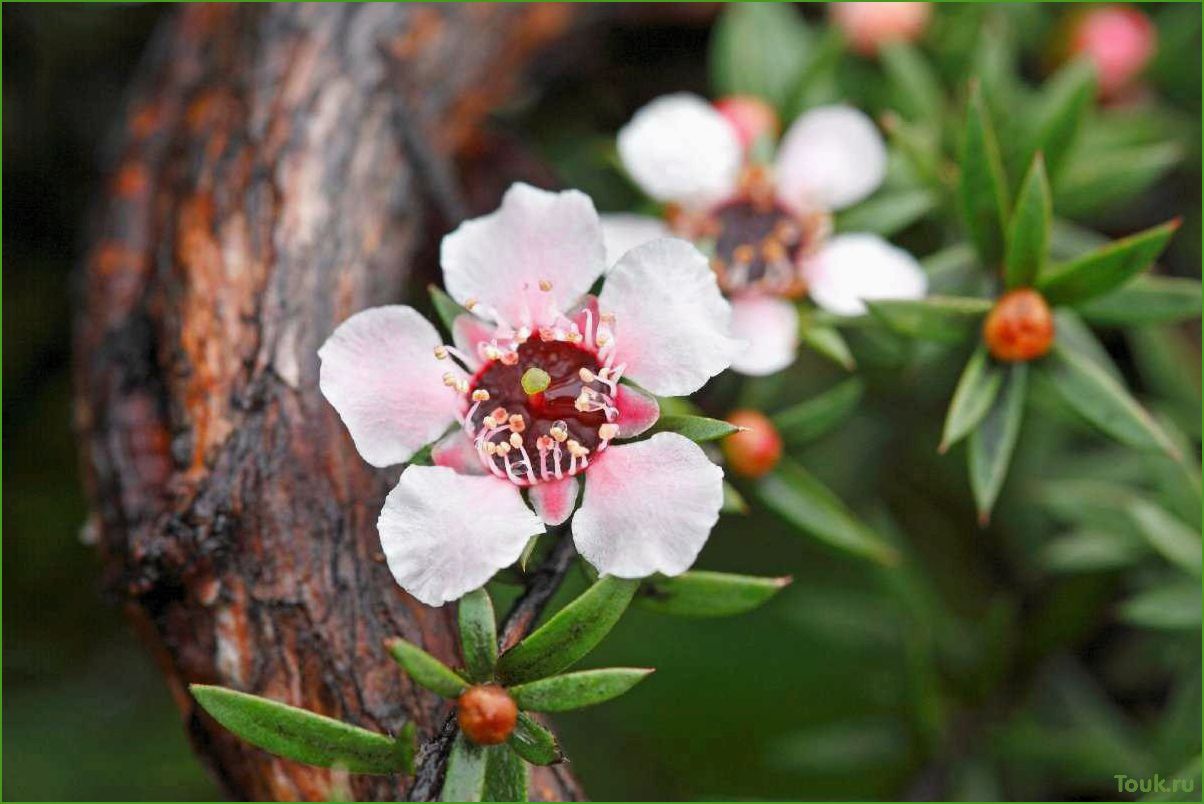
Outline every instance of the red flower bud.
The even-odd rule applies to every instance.
[[[829,5],[829,14],[832,22],[845,36],[853,50],[864,56],[874,56],[883,45],[898,41],[913,42],[923,34],[931,14],[930,4],[925,2],[839,2]]]
[[[747,429],[726,437],[722,443],[727,465],[736,474],[752,478],[761,477],[775,468],[782,454],[782,440],[771,420],[762,413],[754,410],[742,409],[733,412],[728,418],[729,423]]]
[[[492,684],[471,686],[458,699],[457,719],[462,732],[474,743],[480,745],[494,745],[504,743],[515,728],[518,710],[514,701],[502,687]]]
[[[735,95],[722,98],[714,102],[714,107],[734,128],[743,147],[747,150],[760,138],[776,139],[779,132],[779,121],[775,110],[766,102],[756,97],[747,95]]]
[[[1097,70],[1100,96],[1114,99],[1132,84],[1154,55],[1157,45],[1157,32],[1147,16],[1142,12],[1130,6],[1113,5],[1096,7],[1078,14],[1071,23],[1069,45],[1070,55],[1085,55],[1093,62]]]
[[[983,337],[992,356],[1001,361],[1010,362],[1021,362],[1036,359],[1046,354],[1052,346],[1054,337],[1054,320],[1049,306],[1043,297],[1033,289],[1023,288],[1011,291],[1000,297],[986,318],[983,328]]]

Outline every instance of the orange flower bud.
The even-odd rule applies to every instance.
[[[1021,288],[1009,292],[1000,297],[986,318],[983,328],[983,337],[990,352],[997,360],[1009,362],[1021,362],[1036,359],[1046,354],[1052,346],[1054,337],[1054,321],[1049,305],[1040,294],[1030,288]]]
[[[828,9],[831,22],[841,30],[854,50],[863,56],[874,56],[883,45],[899,41],[914,42],[923,34],[931,15],[930,3],[925,2],[838,2],[830,5]]]
[[[462,732],[474,743],[480,745],[494,745],[504,743],[515,728],[518,711],[516,704],[504,688],[493,684],[471,686],[459,698],[457,704],[457,719]]]
[[[760,138],[776,139],[779,132],[779,121],[775,110],[762,99],[747,95],[736,95],[722,98],[714,102],[714,107],[734,128],[743,147],[747,150]]]
[[[742,409],[733,412],[728,418],[729,423],[747,429],[726,437],[721,444],[728,467],[736,474],[752,478],[760,477],[774,469],[780,459],[782,451],[782,440],[771,420],[762,413],[754,410]]]

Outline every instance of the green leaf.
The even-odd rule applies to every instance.
[[[1085,530],[1072,532],[1059,537],[1045,545],[1038,554],[1038,560],[1048,571],[1060,573],[1074,573],[1108,571],[1131,566],[1147,554],[1140,545],[1124,534],[1101,530]]]
[[[521,710],[539,712],[563,712],[598,704],[622,695],[654,671],[650,668],[607,668],[582,671],[550,677],[511,687],[508,691]]]
[[[444,325],[447,332],[454,332],[454,320],[461,315],[470,314],[468,310],[457,303],[445,292],[432,283],[428,288],[432,303],[436,313]]]
[[[1119,613],[1121,619],[1135,626],[1161,630],[1199,630],[1201,623],[1201,589],[1198,582],[1176,582],[1147,590],[1134,595],[1121,603]]]
[[[990,359],[984,346],[980,345],[968,361],[957,386],[946,417],[939,451],[943,453],[975,429],[989,412],[1003,384],[1004,372],[1000,366]]]
[[[810,399],[774,414],[772,420],[782,438],[790,444],[800,444],[812,441],[829,432],[849,417],[856,408],[864,392],[864,383],[860,378],[852,377],[841,382],[832,388]]]
[[[496,619],[491,599],[487,591],[482,587],[462,597],[458,604],[458,621],[462,655],[470,677],[475,681],[485,681],[491,679],[497,658]]]
[[[646,580],[636,601],[641,607],[664,614],[693,617],[718,617],[742,614],[759,607],[787,586],[792,580],[789,576],[775,577],[761,577],[704,571],[689,571],[677,576]]]
[[[922,218],[937,207],[939,199],[934,191],[927,189],[905,189],[896,191],[880,193],[861,203],[837,214],[835,227],[838,232],[865,232],[877,234],[883,237],[891,237]]]
[[[1075,352],[1100,367],[1119,383],[1123,383],[1123,375],[1103,345],[1088,326],[1069,307],[1054,311],[1056,341],[1068,350]]]
[[[1177,459],[1177,449],[1153,419],[1116,379],[1098,365],[1065,343],[1059,342],[1041,365],[1056,390],[1069,407],[1109,436],[1124,444],[1138,449],[1159,450]]]
[[[932,67],[915,47],[905,42],[899,41],[887,45],[879,51],[880,62],[892,90],[889,96],[905,118],[932,126],[939,124],[943,115],[943,91],[938,77]]]
[[[988,111],[983,101],[981,88],[976,84],[971,91],[961,145],[958,196],[962,217],[983,263],[990,266],[998,264],[1002,256],[1006,211],[1009,207],[1007,186],[998,145]]]
[[[562,761],[564,757],[553,734],[525,713],[519,712],[515,729],[508,740],[507,745],[517,754],[528,762],[542,766],[549,765]]]
[[[882,116],[882,124],[891,146],[892,151],[898,153],[921,181],[931,186],[942,186],[946,181],[948,172],[943,162],[938,132],[919,124],[906,121],[894,112],[885,112]]]
[[[651,429],[649,434],[660,432],[674,432],[699,443],[717,440],[739,431],[738,427],[725,421],[701,416],[687,415],[662,415]]]
[[[1038,288],[1051,304],[1078,304],[1116,289],[1150,266],[1162,251],[1180,223],[1177,219],[1117,241],[1061,265],[1052,267],[1039,279]]]
[[[543,625],[501,656],[497,666],[498,675],[509,685],[549,676],[571,665],[584,656],[598,644],[618,621],[630,602],[639,581],[604,576],[577,598],[562,609]]]
[[[433,656],[404,639],[397,638],[389,641],[386,646],[395,659],[416,683],[445,698],[456,698],[469,686],[468,682]]]
[[[835,73],[846,50],[845,38],[840,31],[828,27],[809,48],[809,53],[788,96],[789,100],[785,106],[783,118],[789,120],[797,117],[809,108],[829,102],[835,86]]]
[[[812,35],[800,16],[789,6],[770,3],[751,3],[726,5],[713,30],[709,56],[712,87],[718,95],[743,94],[761,97],[781,110],[790,101],[801,71],[808,60],[812,47]]]
[[[1054,190],[1054,206],[1063,215],[1078,217],[1115,211],[1148,190],[1184,159],[1186,149],[1178,142],[1160,142],[1151,144],[1117,149],[1103,153],[1077,154],[1066,167]]]
[[[1201,572],[1202,551],[1200,533],[1158,505],[1143,499],[1138,499],[1129,504],[1128,512],[1138,530],[1146,539],[1152,548],[1173,564],[1187,572],[1199,576]]]
[[[970,436],[968,457],[971,485],[982,524],[986,524],[1003,485],[1019,434],[1026,396],[1028,365],[1018,362],[1011,367],[1003,388],[979,426]]]
[[[445,802],[477,802],[482,800],[484,795],[488,760],[488,753],[485,747],[476,745],[466,738],[462,732],[457,732],[447,762],[446,773],[440,799]]]
[[[723,485],[724,497],[721,513],[735,514],[739,514],[743,515],[749,512],[748,504],[738,490],[727,481],[725,480]]]
[[[487,764],[483,800],[489,802],[527,802],[527,768],[521,757],[507,745],[497,745],[487,748]]]
[[[1140,275],[1122,287],[1074,308],[1088,321],[1099,326],[1139,326],[1176,323],[1201,317],[1201,282],[1191,279],[1146,275]]]
[[[799,465],[788,459],[783,459],[775,470],[758,481],[756,488],[759,497],[766,506],[802,531],[837,549],[884,564],[893,564],[897,559],[897,552],[876,533],[853,514],[835,494]]]
[[[871,313],[896,332],[910,337],[948,343],[962,342],[978,332],[983,318],[992,308],[992,301],[986,298],[931,296],[924,299],[910,300],[873,300],[865,302]]]
[[[1034,159],[1019,194],[1009,225],[1004,277],[1007,288],[1031,287],[1036,283],[1048,255],[1052,216],[1050,193],[1045,173],[1043,156],[1039,152]]]
[[[842,335],[835,328],[828,326],[820,326],[804,319],[799,334],[802,343],[817,353],[840,366],[846,370],[851,371],[857,366],[851,351]]]
[[[196,700],[212,717],[240,738],[275,755],[306,764],[324,767],[339,767],[353,773],[372,774],[404,773],[408,765],[404,746],[389,737],[276,701],[216,686],[192,684],[190,690]]]
[[[1044,153],[1049,176],[1056,181],[1096,95],[1095,69],[1087,59],[1068,63],[1043,86],[1034,137],[1027,152],[1028,158],[1039,152]]]

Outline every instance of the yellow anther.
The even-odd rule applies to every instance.
[[[516,449],[522,446],[523,442],[523,438],[520,434],[516,432],[512,432],[509,438],[509,443],[512,447]]]
[[[478,389],[473,391],[472,396],[472,400],[478,402],[488,401],[490,399],[490,395],[488,391],[484,389]]]
[[[516,351],[502,353],[501,362],[506,365],[515,365],[518,361],[519,357]]]
[[[448,354],[446,347],[441,344],[434,347],[434,355],[437,359],[442,360],[447,358]]]
[[[472,311],[478,302],[475,298],[468,298],[464,303],[465,310]]]
[[[521,414],[513,414],[509,416],[509,424],[512,430],[516,433],[522,433],[525,429],[525,421]]]
[[[538,283],[539,287],[541,291],[548,292],[552,290],[553,285],[551,281],[546,279],[541,279]]]
[[[509,415],[507,411],[504,407],[498,406],[490,413],[490,417],[499,423],[506,421]]]
[[[482,420],[482,424],[485,428],[490,429],[495,429],[498,425],[497,420],[490,415],[486,415]]]
[[[595,376],[592,371],[585,367],[580,367],[578,374],[582,382],[586,383],[590,383],[595,380]]]
[[[510,452],[511,448],[509,443],[505,442],[498,442],[495,448],[498,455],[502,456],[506,456]]]
[[[618,434],[619,430],[618,426],[612,423],[604,423],[598,427],[598,434],[601,439],[607,441],[614,439]]]

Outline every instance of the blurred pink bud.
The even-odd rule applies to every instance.
[[[1073,21],[1070,36],[1070,51],[1072,55],[1087,55],[1097,68],[1100,96],[1115,97],[1132,84],[1154,55],[1157,44],[1157,33],[1149,18],[1142,12],[1130,6],[1111,5],[1097,7],[1082,13]]]
[[[746,95],[732,95],[720,99],[714,102],[714,107],[734,128],[743,147],[747,149],[760,138],[776,139],[779,129],[779,121],[776,113],[770,105],[757,97]]]
[[[841,30],[854,50],[862,55],[873,56],[886,44],[899,41],[915,41],[923,34],[931,13],[930,2],[836,2],[829,8],[831,21]]]

